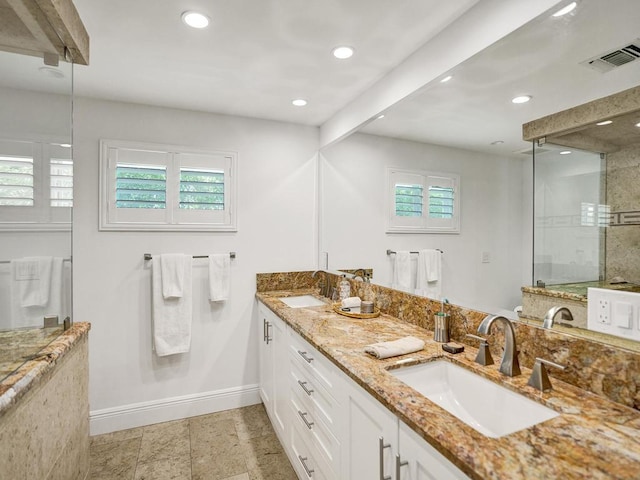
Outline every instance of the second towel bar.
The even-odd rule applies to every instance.
[[[152,259],[153,258],[152,254],[148,253],[144,253],[144,260],[147,261]],[[207,258],[210,256],[208,255],[193,255],[192,258]],[[235,259],[236,257],[236,252],[229,252],[229,255],[231,259]]]

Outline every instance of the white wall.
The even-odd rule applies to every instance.
[[[260,120],[78,98],[75,103],[74,126],[75,169],[74,248],[74,320],[92,322],[90,337],[90,398],[93,434],[202,413],[218,408],[232,408],[235,402],[257,403],[258,362],[257,358],[258,328],[253,323],[256,272],[307,270],[316,266],[316,193],[314,189],[317,164],[318,128]],[[101,138],[182,145],[238,152],[238,233],[179,233],[99,232],[98,225],[99,142]],[[207,274],[204,260],[194,260],[194,296],[191,352],[159,359],[152,351],[151,332],[150,264],[143,261],[143,253],[185,252],[193,255],[228,251],[238,252],[231,268],[232,286],[230,299],[222,305],[209,304],[207,297]]]
[[[355,134],[322,152],[322,217],[320,249],[329,253],[329,268],[374,268],[374,283],[390,285],[392,270],[392,257],[386,255],[386,249],[417,251],[426,248],[443,249],[443,295],[453,303],[493,313],[501,309],[512,309],[521,302],[520,289],[527,275],[525,257],[530,265],[530,239],[524,236],[525,225],[531,221],[531,214],[525,215],[525,195],[531,195],[530,178],[524,165],[530,158],[508,158],[439,146],[362,134]],[[461,234],[385,234],[386,218],[385,202],[387,194],[386,166],[420,170],[456,173],[461,176]],[[482,251],[490,254],[490,263],[481,263]]]

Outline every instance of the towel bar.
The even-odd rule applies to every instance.
[[[387,249],[386,252],[387,256],[388,255],[396,254],[398,252]],[[408,253],[413,254],[417,254],[420,252],[416,251],[411,251]],[[440,252],[441,254],[445,253],[440,249],[434,249]]]
[[[144,260],[147,261],[152,259],[153,258],[152,254],[148,253],[144,253]],[[208,255],[193,255],[192,258],[207,258],[210,256]],[[235,259],[236,257],[236,252],[229,252],[229,255],[231,259]]]

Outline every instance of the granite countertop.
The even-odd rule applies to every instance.
[[[600,397],[552,378],[553,390],[541,392],[527,385],[531,369],[522,367],[522,375],[510,378],[499,373],[499,357],[492,366],[480,366],[474,362],[477,349],[467,346],[462,354],[454,355],[443,352],[440,343],[433,342],[433,333],[384,314],[374,319],[360,320],[336,314],[330,305],[304,308],[289,308],[278,297],[315,293],[311,290],[257,292],[256,297],[314,346],[340,369],[472,478],[485,479],[638,479],[640,474],[640,412]],[[444,359],[460,365],[561,413],[556,418],[499,438],[491,438],[484,436],[391,375],[389,369],[435,360]],[[362,351],[366,344],[398,339],[409,334],[425,341],[425,348],[419,352],[379,361]],[[398,360],[406,360],[399,366]]]
[[[73,345],[88,335],[91,324],[84,322],[74,324],[34,355],[15,371],[4,378],[0,383],[0,417],[7,413],[27,392],[39,384],[51,374],[59,361],[71,351]]]

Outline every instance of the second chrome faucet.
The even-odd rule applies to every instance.
[[[505,346],[499,369],[500,372],[511,377],[516,376],[521,374],[518,358],[518,354],[515,335],[515,331],[510,320],[503,316],[489,315],[481,322],[477,332],[486,335],[490,333],[490,329],[493,323],[497,321],[503,323],[504,327]]]

